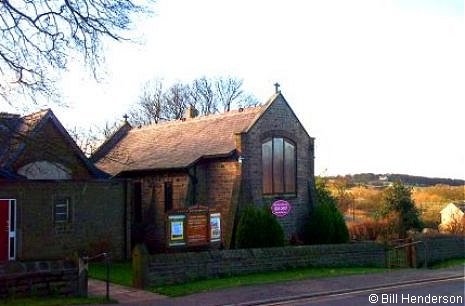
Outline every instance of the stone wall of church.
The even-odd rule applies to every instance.
[[[302,239],[305,224],[308,220],[313,200],[314,176],[314,140],[309,136],[292,111],[282,97],[278,97],[278,99],[264,112],[262,116],[251,129],[248,133],[243,136],[243,155],[244,186],[256,205],[263,205],[269,207],[275,200],[280,199],[286,200],[291,204],[292,208],[288,216],[277,218],[283,227],[288,238]],[[296,144],[297,158],[297,168],[296,195],[277,194],[271,195],[264,195],[262,183],[262,165],[261,146],[263,141],[270,137],[284,137],[290,140]]]

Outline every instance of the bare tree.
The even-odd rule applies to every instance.
[[[87,157],[90,157],[97,150],[99,146],[115,132],[121,127],[121,123],[116,121],[112,123],[107,121],[104,126],[99,126],[95,125],[91,127],[87,128],[79,127],[68,128],[67,130],[70,135],[78,146]]]
[[[216,80],[215,84],[219,99],[222,105],[223,105],[224,111],[230,111],[232,103],[243,94],[242,87],[244,81],[239,79],[230,77],[224,78],[221,77]]]
[[[96,129],[90,128],[86,129],[75,126],[74,128],[68,130],[70,135],[74,140],[78,146],[83,152],[86,156],[90,156],[96,149],[101,142],[101,138],[95,130]]]
[[[162,116],[162,111],[164,108],[165,99],[163,91],[163,85],[162,80],[158,79],[153,80],[149,81],[145,84],[141,95],[137,104],[134,108],[130,110],[129,115],[131,124],[138,125],[142,125],[155,124],[164,119]]]
[[[229,111],[233,108],[240,107],[246,107],[257,106],[259,103],[258,99],[254,96],[244,91],[243,86],[243,80],[233,77],[220,77],[215,80],[216,94],[219,100],[218,103],[222,105],[224,111]]]
[[[163,120],[178,119],[182,118],[188,106],[194,107],[202,115],[207,115],[217,113],[221,104],[226,112],[234,108],[255,106],[259,104],[257,98],[242,89],[243,81],[239,79],[231,77],[224,77],[210,78],[203,76],[192,81],[190,85],[185,83],[177,82],[165,90],[161,80],[150,81],[145,84],[142,95],[136,105],[129,111],[131,124],[142,125],[157,123]]]
[[[162,111],[167,119],[178,119],[182,118],[187,108],[187,107],[191,106],[195,107],[195,102],[192,98],[191,90],[190,86],[182,83],[177,82],[170,87],[164,95],[165,102],[165,106]]]
[[[82,54],[86,64],[91,68],[95,77],[98,68],[102,61],[102,40],[106,37],[115,40],[122,40],[121,32],[130,28],[132,13],[148,12],[147,8],[136,4],[129,0],[78,0],[74,1],[64,0],[17,0],[13,1],[3,0],[0,3],[0,72],[2,76],[0,80],[0,96],[10,103],[14,94],[27,94],[35,101],[38,96],[52,97],[57,96],[51,71],[66,69],[71,51],[76,51]]]
[[[99,130],[99,134],[100,134],[103,136],[102,141],[107,139],[113,134],[121,127],[121,123],[120,123],[117,121],[115,121],[111,123],[107,121],[106,121],[105,125]]]
[[[252,94],[249,94],[245,93],[241,96],[241,98],[236,101],[238,107],[244,107],[242,108],[249,107],[255,107],[259,105],[260,105],[260,101]]]
[[[216,113],[218,110],[217,94],[216,96],[214,85],[212,81],[204,76],[200,78],[196,79],[192,82],[192,95],[196,103],[199,107],[200,114],[205,115]]]

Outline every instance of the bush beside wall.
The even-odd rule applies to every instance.
[[[324,203],[322,203],[314,209],[314,211],[310,218],[307,230],[307,242],[311,244],[345,243],[349,241],[349,233],[344,218],[335,205]]]
[[[250,248],[273,247],[284,246],[284,232],[280,224],[268,209],[250,206],[245,208],[241,214],[236,234],[236,242],[235,246],[238,248]]]

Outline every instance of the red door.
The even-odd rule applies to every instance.
[[[0,262],[4,261],[8,261],[9,255],[9,227],[8,223],[9,217],[9,200],[0,200]]]

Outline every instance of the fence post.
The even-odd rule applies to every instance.
[[[412,267],[414,268],[418,268],[417,261],[417,249],[418,244],[416,244],[411,246],[412,250],[411,248],[412,253],[411,251],[411,257]]]
[[[149,254],[144,244],[139,244],[134,247],[132,258],[133,282],[133,287],[143,289],[147,283],[147,279],[149,259]]]
[[[80,296],[87,297],[88,295],[88,261],[80,257],[78,257],[78,293],[77,291],[78,296]]]

